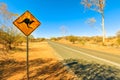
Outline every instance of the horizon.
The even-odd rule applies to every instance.
[[[95,18],[96,20],[95,27],[96,25],[98,29],[101,30],[101,15],[95,11],[92,11],[87,9],[85,10],[83,6],[83,5],[80,4],[80,0],[74,0],[76,1],[68,0],[51,0],[53,1],[45,0],[38,0],[34,1],[30,0],[29,1],[29,3],[25,3],[28,2],[27,0],[25,1],[21,0],[21,1],[4,0],[0,0],[0,2],[6,3],[8,11],[12,12],[16,14],[21,15],[27,10],[29,10],[41,23],[41,24],[32,34],[35,38],[46,37],[44,38],[59,37],[64,35],[65,36],[71,35],[80,36],[102,36],[102,32],[97,31],[96,29],[91,26],[87,24],[86,25],[86,20],[88,20],[90,18]],[[112,0],[110,0],[106,2],[105,11],[105,21],[106,37],[113,36],[115,36],[117,31],[119,31],[120,29],[120,23],[119,25],[120,17],[119,18],[120,10],[120,1],[117,0],[116,2]],[[65,34],[64,34],[61,30],[62,27],[64,27],[66,31]]]

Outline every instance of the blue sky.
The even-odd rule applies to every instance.
[[[42,23],[32,34],[33,35],[36,37],[47,37],[45,38],[53,37],[62,36],[60,28],[63,26],[66,28],[67,32],[65,35],[69,35],[86,36],[91,36],[102,35],[102,32],[97,31],[96,29],[85,23],[85,22],[88,18],[92,18],[92,17],[96,18],[96,22],[95,26],[99,29],[101,29],[101,15],[98,13],[97,12],[86,9],[86,11],[83,6],[83,5],[80,4],[80,0],[18,0],[0,0],[0,2],[3,2],[7,4],[8,8],[8,10],[14,13],[16,13],[20,15],[24,13],[27,9],[28,10]],[[114,36],[119,29],[120,31],[120,0],[106,0],[105,15],[105,23],[106,35],[109,36]]]

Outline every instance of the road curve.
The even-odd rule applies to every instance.
[[[56,51],[59,56],[59,58],[64,59],[72,58],[75,59],[81,59],[89,61],[91,61],[102,64],[105,64],[116,67],[120,69],[120,55],[117,55],[103,52],[92,50],[81,48],[71,46],[65,45],[58,43],[50,41],[48,41],[49,45]]]

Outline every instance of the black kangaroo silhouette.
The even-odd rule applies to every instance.
[[[35,21],[30,21],[30,19],[26,18],[21,22],[19,22],[19,24],[24,23],[26,24],[28,28],[32,28],[33,27],[28,26],[34,22]]]

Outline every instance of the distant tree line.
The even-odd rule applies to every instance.
[[[120,31],[118,31],[116,36],[111,37],[107,37],[106,39],[106,43],[103,45],[102,38],[103,40],[102,36],[94,36],[90,37],[84,36],[73,36],[73,35],[61,37],[53,37],[49,40],[55,41],[59,41],[63,39],[68,41],[72,43],[73,44],[78,44],[78,43],[82,45],[89,44],[101,45],[105,46],[120,46]]]

